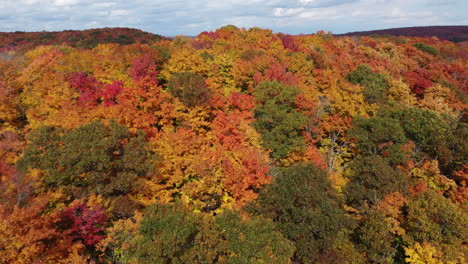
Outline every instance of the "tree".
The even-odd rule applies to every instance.
[[[386,98],[389,88],[389,84],[387,83],[386,76],[380,73],[374,73],[369,65],[365,64],[361,64],[352,72],[348,74],[348,79],[351,83],[355,84],[359,84],[365,87],[363,91],[365,98],[368,103],[379,103],[383,102]]]
[[[15,167],[10,166],[4,162],[0,160],[0,201],[3,205],[5,209],[11,209],[16,206],[19,207],[24,206],[31,199],[35,192],[38,187],[38,177],[37,173],[22,173],[18,171]]]
[[[89,76],[85,73],[77,73],[72,76],[70,82],[70,86],[75,89],[80,93],[80,97],[78,99],[78,105],[83,106],[95,106],[102,103],[106,106],[114,105],[115,103],[116,97],[122,89],[123,83],[119,81],[114,81],[113,83],[106,85],[101,82],[97,81],[93,76]]]
[[[0,128],[14,126],[17,121],[19,116],[20,110],[19,112],[17,93],[13,88],[6,84],[0,79],[0,99],[1,97],[0,104]]]
[[[390,166],[387,159],[377,155],[366,156],[358,157],[350,166],[352,175],[349,183],[345,186],[344,190],[349,204],[353,206],[359,206],[365,203],[376,205],[384,196],[393,192],[403,192],[406,190],[408,183],[408,178],[403,173],[403,172]]]
[[[467,212],[446,198],[432,190],[421,192],[409,201],[407,211],[406,220],[403,226],[407,231],[404,237],[409,243],[422,243],[425,241],[437,246],[444,255],[443,258],[445,263],[452,261],[456,261],[466,257],[468,253],[467,249],[463,245],[468,235],[468,228],[466,224],[468,221],[468,216]]]
[[[405,77],[407,81],[410,85],[410,89],[417,97],[422,98],[426,89],[427,89],[433,85],[432,80],[431,82],[432,73],[424,69],[418,68],[415,69],[407,72],[406,71]]]
[[[0,252],[0,262],[5,263],[32,263],[36,262],[53,263],[83,263],[87,261],[78,254],[83,251],[81,243],[73,243],[72,239],[64,234],[57,226],[60,219],[57,212],[52,205],[62,198],[60,194],[54,193],[43,193],[32,199],[28,205],[21,207],[15,206],[11,212],[2,204],[0,204]],[[79,258],[79,262],[73,262],[74,256]]]
[[[346,216],[339,197],[328,181],[325,172],[316,168],[311,164],[304,164],[283,169],[279,169],[272,173],[274,177],[273,183],[260,191],[259,198],[248,207],[249,211],[273,220],[285,237],[294,242],[296,249],[294,260],[303,263],[313,263],[320,254],[328,250],[332,250],[340,234],[353,226],[353,221]]]
[[[203,51],[198,51],[190,47],[183,42],[186,40],[177,42],[179,39],[176,38],[172,43],[172,45],[177,47],[171,51],[171,56],[165,64],[164,68],[161,70],[160,77],[168,82],[170,80],[172,75],[176,73],[190,72],[202,76],[207,76],[209,72],[210,68],[204,60],[200,55]]]
[[[209,88],[207,88],[203,77],[194,73],[188,72],[183,72],[179,73],[174,73],[168,83],[167,87],[170,93],[181,101],[185,105],[190,108],[197,106],[205,106],[209,105],[211,96],[211,92]]]
[[[103,232],[107,223],[107,218],[105,209],[100,206],[95,206],[95,208],[91,208],[85,203],[75,202],[61,212],[59,216],[60,220],[58,225],[73,241],[80,240],[86,247],[92,247],[105,237],[104,232]]]
[[[254,80],[257,84],[263,81],[275,81],[284,85],[289,86],[293,86],[298,85],[298,78],[292,73],[287,71],[286,67],[277,63],[274,64],[269,66],[269,68],[262,74],[261,72],[257,72],[254,76]]]
[[[139,232],[140,236],[136,243],[132,245],[130,249],[131,255],[139,263],[193,263],[197,262],[216,263],[221,256],[225,245],[223,242],[218,240],[218,235],[206,226],[204,216],[187,211],[181,204],[175,205],[159,205],[155,204],[147,209],[140,224]]]
[[[422,162],[421,166],[413,168],[411,172],[413,180],[418,180],[423,182],[430,188],[437,191],[444,192],[456,187],[456,183],[452,180],[441,174],[437,160],[433,160],[431,161],[426,161]]]
[[[396,253],[396,249],[393,247],[392,243],[394,239],[393,235],[389,231],[390,227],[382,213],[378,211],[371,210],[365,217],[365,220],[361,224],[359,228],[357,228],[355,232],[357,243],[365,252],[370,263],[386,263],[391,264]]]
[[[258,104],[254,111],[256,120],[253,125],[262,136],[263,145],[268,149],[272,151],[271,156],[276,159],[286,158],[289,155],[290,151],[304,148],[305,144],[302,136],[302,132],[306,124],[307,119],[304,115],[296,110],[295,99],[299,92],[297,89],[291,86],[285,86],[275,81],[273,82],[263,82],[258,85],[254,92],[254,96],[258,102]]]
[[[402,145],[407,142],[406,136],[402,127],[401,126],[399,121],[388,117],[373,117],[366,119],[358,117],[353,120],[353,127],[348,131],[349,135],[357,139],[358,143],[357,147],[362,155],[366,156],[371,155],[378,155],[386,157],[390,161],[392,165],[403,163],[405,160],[405,154],[402,150]]]
[[[335,70],[327,69],[315,72],[314,73],[314,84],[320,93],[321,97],[328,102],[331,114],[336,114],[342,116],[348,116],[352,117],[357,115],[366,116],[375,111],[376,105],[370,105],[365,99],[362,86],[353,85],[348,81],[344,79],[341,72]]]
[[[22,88],[22,92],[20,96],[20,101],[21,105],[24,109],[28,121],[31,128],[36,128],[52,116],[67,102],[76,97],[77,92],[69,87],[67,80],[67,75],[65,71],[57,70],[57,67],[63,59],[64,53],[60,51],[55,47],[39,47],[26,53],[26,57],[30,60],[26,68],[22,70],[20,75],[17,79],[18,83]]]
[[[254,120],[252,111],[240,111],[235,109],[227,115],[223,112],[219,112],[212,123],[212,134],[214,137],[214,143],[221,157],[220,166],[222,169],[224,176],[222,180],[224,187],[237,202],[238,205],[242,205],[247,202],[256,198],[259,189],[270,182],[272,178],[268,175],[269,167],[268,169],[269,155],[260,145],[260,137],[251,126]],[[248,99],[250,97],[240,97]],[[249,101],[241,103],[246,104]],[[241,108],[241,105],[236,106]]]
[[[134,237],[130,239],[121,233],[116,233],[116,239],[124,239],[128,244],[124,249],[122,243],[117,241],[117,245],[122,245],[123,253],[123,258],[135,261],[139,263],[276,263],[287,263],[292,254],[294,249],[290,242],[278,232],[274,230],[274,226],[271,222],[260,217],[255,217],[249,220],[243,219],[235,212],[231,211],[225,212],[218,216],[214,217],[204,214],[191,212],[177,201],[175,204],[167,205],[155,204],[147,208],[139,226],[137,233],[127,234]],[[134,230],[130,224],[130,229]]]
[[[434,247],[430,243],[425,242],[421,243],[416,243],[410,247],[405,247],[405,252],[407,256],[405,259],[407,263],[414,264],[444,264],[441,260],[441,253]]]
[[[223,239],[227,241],[228,247],[228,254],[227,263],[273,263],[278,264],[285,263],[289,263],[294,251],[294,247],[291,242],[284,237],[281,233],[276,230],[274,223],[262,217],[257,216],[246,220],[242,219],[241,215],[233,211],[227,211],[216,217],[215,222],[222,234]]]
[[[436,48],[434,47],[421,42],[413,44],[413,46],[420,50],[425,52],[434,56],[437,56],[438,54],[438,52]]]
[[[391,118],[398,121],[404,132],[405,136],[416,144],[415,157],[420,159],[427,155],[433,158],[438,158],[441,162],[442,167],[444,167],[452,162],[451,156],[456,157],[455,160],[463,159],[465,145],[453,136],[454,130],[451,126],[453,119],[447,116],[441,115],[435,112],[414,107],[404,107],[397,105],[390,105],[382,108],[379,112],[378,115],[384,118]],[[462,123],[458,121],[456,128],[461,138],[465,137],[462,135],[466,133],[466,126]]]
[[[138,190],[142,179],[153,171],[153,156],[147,149],[145,136],[143,132],[131,136],[126,127],[111,122],[108,126],[100,121],[95,121],[89,124],[84,125],[72,130],[50,127],[41,127],[31,133],[29,139],[31,143],[27,147],[24,155],[18,163],[20,170],[25,173],[30,169],[39,169],[45,172],[43,181],[46,186],[53,187],[63,187],[71,196],[80,197],[92,193],[105,196],[117,196]]]

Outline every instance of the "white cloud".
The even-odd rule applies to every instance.
[[[110,15],[110,12],[108,11],[97,11],[96,14],[98,16],[106,16]],[[92,23],[97,22],[95,21],[91,21],[93,22],[89,22]]]
[[[328,7],[337,6],[341,5],[355,2],[359,2],[359,0],[299,0],[298,2],[304,6],[317,7]]]
[[[59,6],[66,6],[75,5],[80,3],[80,0],[55,0],[53,1],[54,5]]]
[[[86,27],[90,28],[94,27],[98,27],[99,23],[96,21],[92,21],[88,23],[87,22]]]
[[[116,3],[114,2],[99,2],[97,3],[93,3],[90,5],[94,8],[111,8],[111,7],[116,5]]]
[[[110,16],[124,16],[129,14],[129,11],[127,10],[122,9],[118,9],[116,10],[111,10],[110,12]]]
[[[292,34],[314,32],[318,30],[333,31],[333,33],[405,26],[412,26],[442,24],[467,24],[468,5],[465,0],[307,0],[172,0],[135,0],[131,1],[119,0],[0,0],[0,31],[9,31],[24,30],[28,31],[78,29],[119,26],[136,27],[147,31],[170,36],[182,34],[195,35],[202,31],[215,29],[226,24],[232,24],[242,27],[261,27]]]
[[[201,23],[193,23],[185,25],[186,27],[193,28],[200,28],[208,25],[208,23],[207,22],[203,22]]]
[[[40,0],[24,0],[23,4],[24,3],[26,5],[32,5],[36,4],[40,2]]]
[[[314,0],[299,0],[299,3],[304,4],[316,3],[320,1]]]
[[[289,16],[298,14],[305,10],[303,9],[305,8],[275,8],[273,11],[273,15],[277,17]]]
[[[239,5],[256,6],[258,7],[259,5],[268,6],[279,4],[282,2],[286,2],[288,1],[274,0],[231,0],[231,2],[234,6]]]
[[[316,10],[312,10],[299,14],[299,18],[301,18],[311,20],[321,20],[334,19],[340,16],[335,10],[331,9],[314,9]]]

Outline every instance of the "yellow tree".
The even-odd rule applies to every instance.
[[[22,64],[20,60],[20,56],[16,54],[7,54],[5,59],[0,58],[0,124],[0,130],[6,129],[7,130],[11,130],[20,125],[19,118],[20,112],[19,101],[20,87],[17,85],[16,80],[20,71],[22,67]]]
[[[171,58],[166,63],[164,68],[161,72],[161,77],[165,80],[169,80],[174,73],[185,72],[190,72],[205,76],[209,75],[210,68],[205,61],[201,55],[201,52],[194,49],[188,46],[182,46],[184,47],[179,47],[171,54]]]
[[[445,263],[441,259],[442,253],[437,250],[434,246],[427,242],[417,243],[409,247],[405,247],[404,249],[407,257],[405,259],[407,263],[414,264],[441,264]],[[454,263],[453,261],[448,263]]]
[[[80,252],[84,247],[79,243],[75,243],[56,228],[56,224],[60,221],[56,211],[51,211],[50,204],[60,199],[60,194],[44,193],[33,199],[28,206],[22,207],[16,207],[10,212],[5,208],[3,204],[0,205],[0,248],[2,252],[0,259],[1,263],[32,263],[36,262],[53,263],[86,263],[86,258],[80,256]]]
[[[35,128],[43,124],[51,116],[60,110],[64,103],[79,95],[69,87],[66,74],[63,72],[57,72],[54,68],[60,61],[64,54],[56,47],[39,47],[25,54],[30,64],[21,72],[18,81],[23,89],[21,96],[21,102],[26,109],[26,114],[31,128]]]

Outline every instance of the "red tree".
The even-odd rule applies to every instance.
[[[93,246],[106,236],[103,233],[107,220],[106,212],[102,207],[90,208],[86,203],[78,203],[65,209],[60,215],[61,221],[60,223],[61,227],[65,229],[65,232],[69,234],[73,240],[80,240],[87,246]]]

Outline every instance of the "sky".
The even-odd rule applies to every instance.
[[[77,30],[106,27],[125,27],[136,28],[149,32],[167,36],[185,35],[192,36],[227,25],[249,28],[258,27],[271,29],[275,32],[294,34],[305,34],[314,33],[319,30],[330,31],[337,34],[349,32],[400,27],[438,25],[468,25],[468,0],[194,0],[188,1],[170,0],[5,0],[0,0],[0,32],[19,31],[59,31],[69,29]]]

